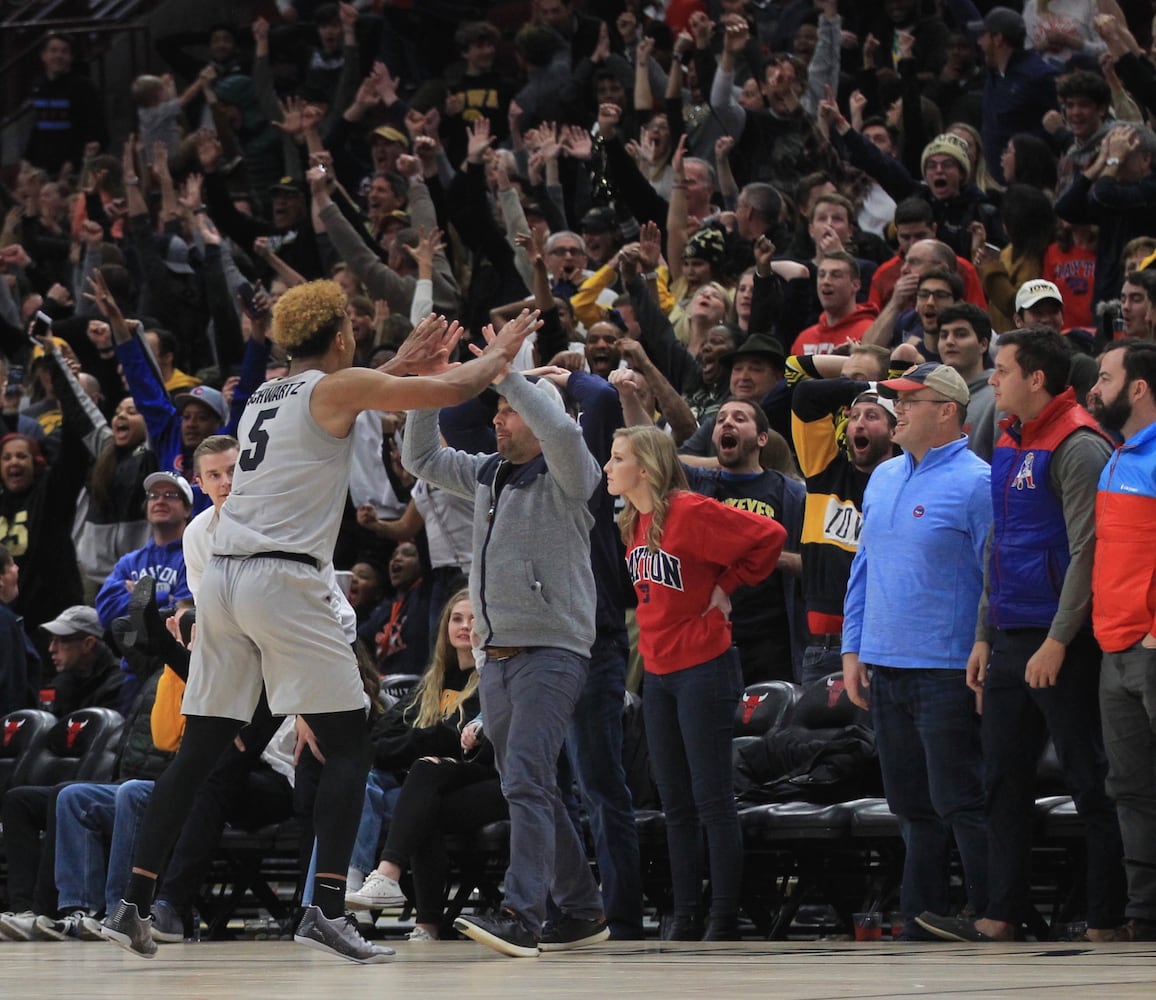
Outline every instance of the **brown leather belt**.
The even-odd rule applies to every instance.
[[[490,646],[484,648],[488,658],[493,660],[500,661],[506,660],[526,652],[530,649],[530,647],[520,646]]]

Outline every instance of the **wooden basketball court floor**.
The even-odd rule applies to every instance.
[[[1047,944],[989,945],[753,942],[695,945],[654,942],[619,942],[533,960],[504,958],[472,942],[396,943],[397,957],[390,965],[358,966],[283,941],[206,943],[162,946],[155,961],[140,960],[107,943],[0,943],[0,996],[7,1000],[43,1000],[82,996],[86,1000],[269,1000],[389,997],[407,1000],[513,1000],[519,998],[678,1000],[685,997],[722,1000],[752,997],[780,1000],[858,1000],[907,997],[1066,998],[1156,998],[1156,944],[1113,945]]]

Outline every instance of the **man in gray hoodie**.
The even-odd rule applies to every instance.
[[[589,535],[594,520],[587,504],[601,480],[600,468],[585,444],[579,425],[567,415],[558,391],[545,379],[536,383],[509,372],[494,380],[502,397],[494,418],[498,455],[472,455],[439,445],[436,410],[413,411],[408,416],[403,452],[404,468],[420,478],[475,502],[471,595],[476,617],[475,630],[485,651],[480,690],[485,730],[493,745],[511,820],[510,853],[502,912],[492,917],[459,917],[454,926],[473,939],[513,957],[536,957],[540,950],[565,950],[608,938],[600,893],[558,788],[556,768],[572,711],[586,681],[590,649],[595,637],[596,593],[590,559]],[[563,917],[544,927],[548,894],[554,899]]]

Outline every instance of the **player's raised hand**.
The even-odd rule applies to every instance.
[[[462,335],[463,330],[457,321],[448,322],[444,316],[431,314],[423,318],[411,332],[399,349],[397,354],[388,364],[389,374],[418,375],[437,375],[455,366],[450,359]]]
[[[504,325],[499,333],[495,333],[491,324],[483,328],[483,336],[486,341],[486,349],[480,349],[474,345],[470,345],[471,351],[479,356],[495,353],[501,353],[509,363],[514,359],[529,334],[539,329],[541,325],[539,310],[523,310],[517,317]],[[511,371],[508,363],[501,373],[492,380],[497,385]]]

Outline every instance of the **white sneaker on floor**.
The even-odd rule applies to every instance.
[[[366,875],[363,871],[353,866],[349,866],[347,874],[347,892],[353,892],[361,888],[364,883]]]
[[[33,939],[40,940],[81,941],[100,941],[104,939],[99,931],[99,922],[85,910],[76,910],[58,919],[43,915],[37,917],[33,930]]]
[[[353,910],[381,909],[404,904],[406,900],[397,882],[375,870],[369,873],[360,889],[354,892],[347,892],[345,899],[346,906]]]
[[[423,927],[419,926],[415,926],[413,930],[407,935],[407,940],[416,943],[421,943],[436,942],[440,940]]]
[[[100,930],[101,923],[97,918],[89,915],[83,915],[80,919],[80,923],[78,933],[78,938],[83,941],[103,941],[105,939]]]
[[[19,913],[11,912],[0,914],[0,931],[8,940],[19,941],[29,941],[33,939],[34,930],[37,918],[36,914],[31,911],[24,911]]]
[[[33,927],[33,939],[40,940],[73,941],[80,940],[81,919],[85,915],[84,911],[75,911],[58,919],[45,915],[38,916]]]

